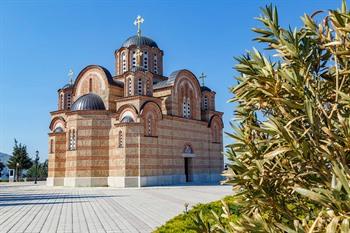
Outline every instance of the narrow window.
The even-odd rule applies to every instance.
[[[146,70],[148,70],[148,55],[147,51],[144,51],[143,54],[143,68]]]
[[[76,133],[75,129],[71,130],[69,132],[69,145],[68,149],[71,150],[76,150]]]
[[[53,139],[51,139],[50,142],[50,153],[54,153],[53,150],[54,152],[53,145]]]
[[[67,108],[70,109],[71,105],[71,94],[67,94]]]
[[[89,92],[92,92],[92,78],[90,78],[89,81]]]
[[[147,135],[150,136],[152,135],[152,121],[151,117],[148,118],[147,127]]]
[[[68,141],[68,150],[72,150],[73,141],[71,140],[73,139],[72,136],[72,130],[69,130]]]
[[[146,82],[147,95],[151,95],[150,81],[148,78]]]
[[[124,51],[122,54],[122,69],[123,73],[126,72],[126,56]]]
[[[142,95],[142,81],[140,77],[138,80],[138,95]]]
[[[118,147],[121,148],[123,147],[123,134],[121,130],[120,130],[118,134],[119,141],[118,142]]]
[[[206,95],[204,98],[204,110],[208,110],[208,98]]]
[[[190,118],[191,116],[191,111],[190,98],[187,98],[187,118]]]
[[[128,80],[128,95],[131,96],[132,94],[132,82],[130,77]]]
[[[76,148],[76,133],[75,129],[73,129],[72,134],[72,150],[75,150]]]
[[[183,117],[187,117],[187,108],[186,97],[183,97],[183,105],[182,103],[183,109]]]
[[[61,110],[63,110],[65,108],[64,105],[64,96],[65,95],[61,94],[60,99]]]
[[[135,51],[133,51],[132,60],[132,67],[135,68],[136,66],[136,55]]]
[[[154,73],[157,74],[158,74],[158,66],[157,61],[158,63],[157,59],[157,56],[158,55],[154,54]]]

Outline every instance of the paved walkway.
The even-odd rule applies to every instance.
[[[28,232],[32,233],[37,232],[49,233],[52,232],[77,232],[81,233],[116,232],[150,232],[184,210],[184,203],[189,202],[190,206],[200,202],[204,203],[219,199],[226,195],[231,194],[231,187],[227,186],[168,186],[160,187],[119,189],[113,188],[83,188],[47,187],[42,183],[37,185],[29,184],[8,184],[0,183],[0,232]]]

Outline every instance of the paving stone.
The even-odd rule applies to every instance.
[[[182,212],[186,203],[192,206],[198,203],[204,203],[219,199],[232,193],[230,186],[169,186],[138,188],[127,188],[123,189],[113,188],[83,188],[47,187],[43,182],[36,185],[30,183],[0,183],[0,233],[10,232],[47,233],[55,232],[65,233],[69,232],[76,233],[88,233],[151,232],[171,218]]]

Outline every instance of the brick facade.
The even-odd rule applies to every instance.
[[[139,187],[153,185],[165,185],[189,182],[201,183],[212,182],[218,182],[221,178],[220,174],[223,169],[222,113],[215,110],[215,93],[208,88],[201,87],[197,79],[193,73],[187,70],[176,71],[169,77],[162,76],[163,72],[163,51],[156,47],[141,46],[142,51],[146,51],[151,61],[147,63],[151,67],[157,64],[156,72],[151,69],[132,69],[131,57],[135,48],[135,44],[127,48],[122,47],[115,52],[116,66],[116,75],[112,76],[105,68],[95,65],[88,66],[81,71],[73,84],[67,85],[58,91],[58,110],[51,113],[52,119],[49,136],[49,172],[48,185],[87,186]],[[96,109],[87,107],[77,110],[70,107],[82,97],[94,93],[102,100],[104,109]]]

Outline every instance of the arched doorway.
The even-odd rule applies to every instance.
[[[189,145],[185,145],[183,152],[184,162],[184,169],[185,181],[188,182],[192,182],[193,180],[193,159],[195,155],[194,155],[192,147]]]

